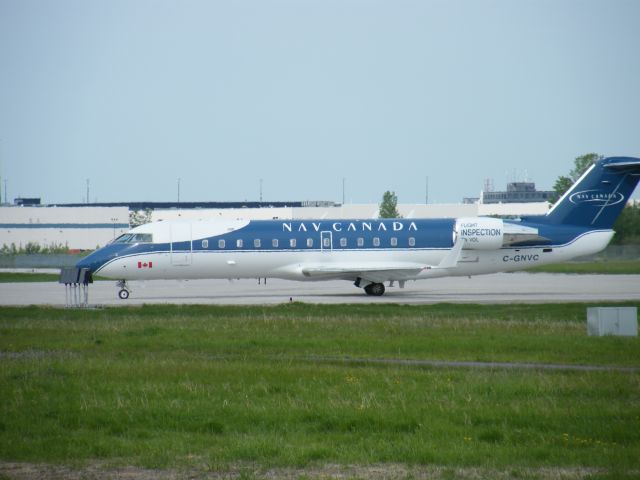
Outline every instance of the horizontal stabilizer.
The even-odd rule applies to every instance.
[[[606,169],[617,171],[627,171],[636,173],[640,173],[640,159],[630,159],[627,161],[621,161],[617,163],[612,163],[604,165]]]

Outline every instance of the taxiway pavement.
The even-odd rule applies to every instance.
[[[119,306],[149,304],[221,304],[232,305],[278,304],[294,301],[310,303],[389,303],[408,304],[461,303],[546,303],[569,302],[640,301],[640,275],[585,275],[533,273],[519,272],[515,273],[502,273],[473,277],[451,277],[406,283],[406,288],[390,287],[382,298],[367,296],[362,289],[357,288],[348,281],[303,282],[269,279],[258,284],[258,280],[204,280],[131,282],[131,297],[127,300],[119,300],[114,281],[99,281],[89,286],[89,306]],[[64,285],[51,282],[37,283],[0,283],[0,305],[41,305],[64,306],[66,302]]]

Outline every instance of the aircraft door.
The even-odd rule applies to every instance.
[[[177,223],[171,225],[171,264],[175,266],[187,266],[192,264],[192,246],[191,223]]]
[[[321,251],[326,252],[331,252],[332,250],[332,232],[330,231],[321,231],[320,233],[320,237]]]

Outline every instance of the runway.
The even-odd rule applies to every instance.
[[[473,277],[451,277],[407,283],[406,288],[390,287],[382,298],[367,296],[364,291],[345,281],[303,282],[269,279],[258,284],[258,280],[204,280],[131,282],[131,297],[127,300],[117,299],[115,282],[107,281],[97,282],[89,286],[89,306],[120,306],[150,304],[210,304],[243,305],[278,304],[293,301],[324,304],[370,303],[426,304],[443,303],[534,303],[640,301],[640,275],[583,275],[532,273],[519,272],[515,273],[502,273]],[[42,305],[65,306],[65,287],[54,282],[38,283],[0,283],[0,305]]]

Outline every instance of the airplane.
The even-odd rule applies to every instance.
[[[161,221],[138,226],[78,262],[76,268],[85,268],[93,275],[118,280],[118,298],[128,299],[131,291],[127,281],[161,279],[214,279],[275,278],[305,281],[342,279],[350,281],[369,295],[378,296],[385,294],[385,284],[404,288],[405,282],[447,276],[468,276],[527,269],[534,266],[566,261],[581,256],[595,254],[606,247],[614,235],[613,225],[640,180],[640,159],[631,157],[610,157],[594,163],[553,206],[545,215],[523,217],[515,220],[483,217],[428,219],[404,219],[233,220]]]

